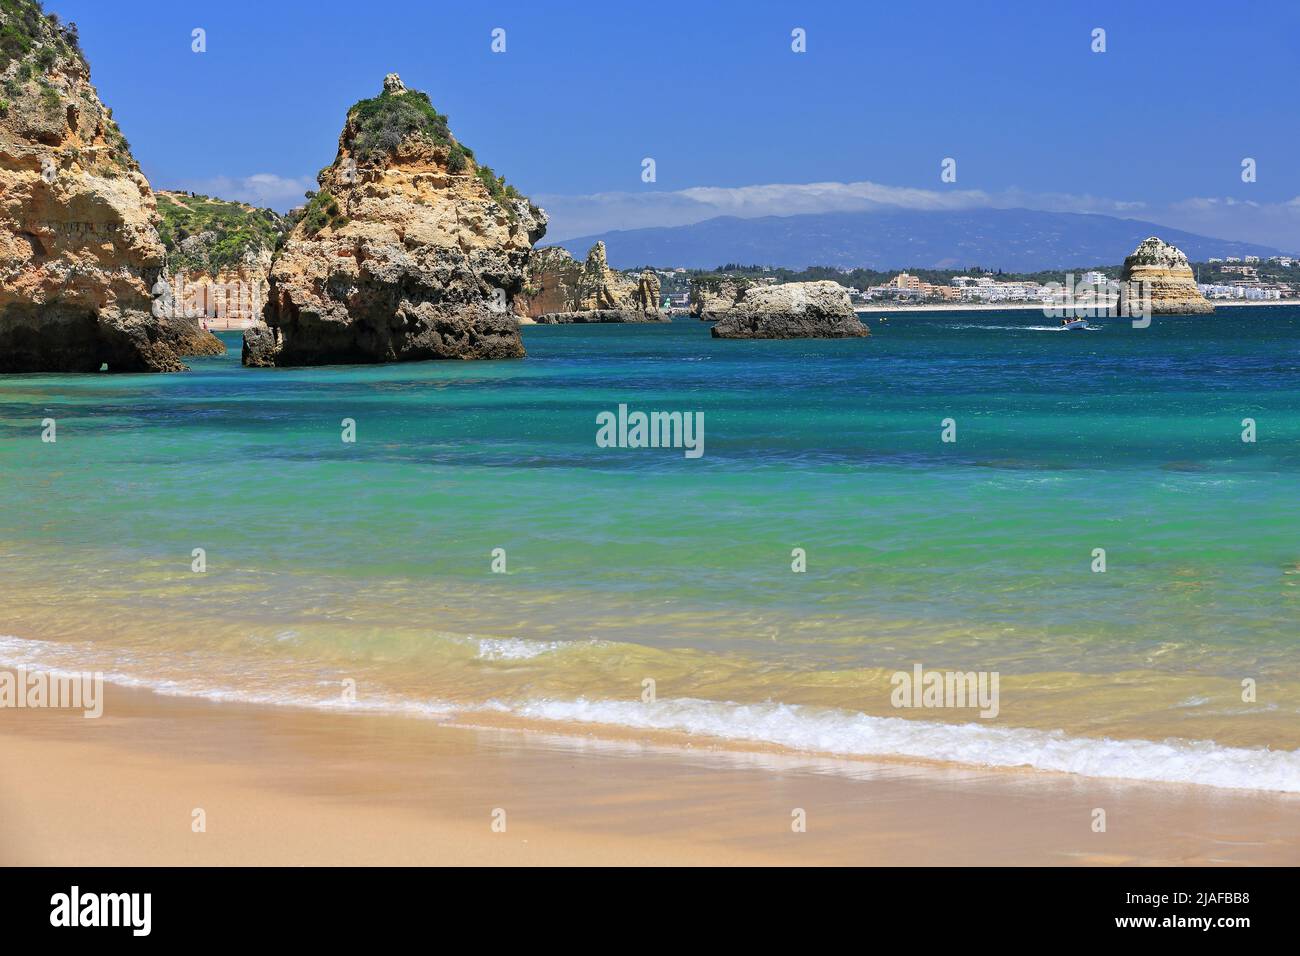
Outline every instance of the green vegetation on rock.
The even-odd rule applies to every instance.
[[[314,236],[327,227],[335,229],[347,224],[348,218],[343,215],[336,198],[326,190],[310,195],[310,200],[300,218],[307,236]]]
[[[522,198],[521,194],[513,186],[506,183],[503,177],[497,176],[489,166],[478,166],[475,172],[476,177],[481,181],[488,190],[493,199],[513,213],[513,200]]]
[[[213,274],[225,268],[236,266],[251,254],[272,250],[286,227],[285,219],[272,210],[200,195],[160,192],[156,194],[160,219],[158,233],[168,252],[168,261],[173,271],[201,271]]]
[[[39,68],[42,73],[47,72],[63,61],[76,60],[85,66],[85,60],[80,48],[75,24],[63,25],[57,15],[44,13],[38,0],[0,0],[0,74],[7,72],[13,62],[20,61],[20,80],[25,81],[33,75],[33,65]]]
[[[450,130],[447,116],[438,112],[425,92],[414,90],[404,90],[399,92],[383,92],[378,96],[357,102],[349,111],[348,118],[353,130],[352,153],[358,164],[373,164],[396,152],[405,140],[415,138],[432,145],[447,148],[447,170],[455,175],[465,173],[476,160],[470,148],[456,141]],[[489,167],[476,165],[472,172],[483,184],[493,199],[506,209],[511,219],[518,218],[513,202],[524,197]]]
[[[433,107],[427,94],[419,91],[409,90],[401,93],[382,93],[378,96],[358,102],[349,111],[349,118],[355,129],[352,152],[359,163],[372,163],[393,152],[409,137],[416,137],[435,145],[450,147],[454,141],[449,129],[447,117]]]
[[[78,81],[89,74],[89,67],[80,47],[75,23],[63,24],[56,14],[44,14],[37,0],[0,0],[0,87],[5,95],[0,102],[0,118],[30,116],[33,109],[42,114],[47,125],[60,125],[60,120],[68,106],[75,106],[91,126],[100,107],[91,88]],[[97,165],[102,163],[121,171],[137,168],[128,143],[113,120],[110,111],[103,109],[103,126],[109,148],[92,161]],[[63,83],[52,82],[50,76],[62,74]],[[69,93],[67,82],[69,77],[74,78]]]

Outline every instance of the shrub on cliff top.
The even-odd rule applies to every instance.
[[[14,60],[25,61],[33,52],[41,71],[47,71],[64,59],[78,59],[84,63],[75,24],[62,25],[56,14],[45,15],[38,0],[0,0],[0,72],[4,72]],[[23,79],[31,76],[31,64],[23,62],[27,75]]]
[[[437,112],[426,93],[414,89],[397,93],[383,92],[378,96],[358,102],[349,111],[349,120],[354,129],[352,152],[357,162],[364,164],[377,161],[393,153],[402,142],[412,136],[434,145],[447,147],[447,169],[454,174],[466,172],[475,155],[470,148],[455,141],[450,131],[446,115]],[[493,199],[506,209],[511,219],[517,218],[513,200],[522,198],[520,193],[485,165],[474,168],[474,174],[484,185]]]
[[[383,93],[376,97],[360,101],[351,108],[348,116],[356,128],[352,150],[359,163],[372,162],[390,153],[408,137],[416,136],[436,145],[450,145],[452,141],[446,116],[438,113],[425,93],[412,90],[397,94]]]
[[[161,219],[158,228],[159,235],[169,253],[169,262],[174,270],[210,270],[214,272],[240,263],[248,253],[273,248],[285,226],[283,219],[270,209],[258,209],[205,196],[172,197],[163,193],[157,193],[157,204]],[[181,247],[185,239],[206,234],[212,239],[200,253],[189,253]]]

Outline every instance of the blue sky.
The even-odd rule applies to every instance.
[[[46,8],[78,24],[95,81],[155,186],[206,190],[287,208],[333,158],[346,107],[377,90],[389,70],[429,93],[459,139],[552,213],[551,239],[614,228],[687,222],[722,213],[753,215],[892,205],[938,208],[990,205],[1106,212],[1300,251],[1300,3],[969,3],[561,2],[279,2],[143,0],[48,0]],[[1243,183],[1240,162],[1248,156],[1257,162],[1257,182]],[[957,182],[940,182],[940,163],[957,159]],[[192,29],[206,30],[207,52],[191,52]],[[792,29],[806,30],[807,53],[791,51]],[[492,29],[505,29],[506,53],[491,52]],[[1106,53],[1091,52],[1093,29],[1106,30]],[[655,159],[657,181],[642,183],[643,158]]]

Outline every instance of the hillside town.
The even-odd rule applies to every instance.
[[[1119,267],[1109,267],[1070,273],[1028,276],[1013,276],[976,270],[937,277],[931,269],[928,278],[904,270],[874,284],[854,283],[861,275],[844,269],[831,277],[845,285],[854,306],[891,305],[977,305],[1058,304],[1068,297],[1075,304],[1092,300],[1100,304],[1113,300]],[[1300,299],[1300,258],[1280,255],[1262,259],[1258,256],[1209,258],[1205,263],[1192,264],[1198,276],[1196,284],[1204,298],[1220,302],[1278,302]],[[655,270],[663,286],[663,306],[670,311],[688,308],[691,282],[707,275],[741,278],[758,285],[774,285],[797,278],[791,271],[723,268],[712,274],[678,268]]]

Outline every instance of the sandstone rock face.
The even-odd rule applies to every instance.
[[[750,286],[742,298],[710,331],[715,338],[777,339],[806,338],[843,338],[868,336],[870,332],[859,320],[853,310],[846,289],[831,280],[764,286]]]
[[[211,328],[244,328],[260,321],[269,293],[269,276],[275,244],[288,227],[286,219],[272,210],[191,193],[157,190],[155,194],[160,215],[159,234],[166,251],[167,270],[170,276],[163,293],[177,313],[195,319]]]
[[[660,304],[661,284],[659,278],[655,273],[644,269],[636,281],[636,289],[633,295],[633,304],[636,309],[643,312],[651,313],[667,320],[667,316],[660,316]]]
[[[156,288],[158,295],[154,302],[163,302],[164,314],[182,315],[208,328],[244,328],[260,323],[269,292],[269,275],[272,259],[271,250],[263,250],[249,255],[239,263],[210,270],[186,270],[169,273]]]
[[[690,315],[705,321],[715,321],[721,318],[734,308],[744,297],[747,290],[752,284],[749,280],[717,276],[697,276],[691,280],[689,298]]]
[[[456,141],[426,95],[406,88],[390,73],[379,96],[356,104],[349,112],[334,162],[318,175],[319,187],[272,265],[264,328],[248,330],[244,344],[244,364],[285,366],[439,359],[522,358],[524,351],[512,310],[515,297],[523,291],[525,269],[533,243],[545,233],[546,215],[473,158],[473,152]]]
[[[582,264],[573,259],[566,249],[557,246],[534,249],[528,263],[525,290],[515,300],[515,312],[522,318],[534,319],[545,314],[573,311],[577,310],[578,288],[583,269]]]
[[[577,263],[564,248],[550,247],[535,251],[529,263],[526,293],[519,301],[519,314],[545,324],[576,322],[647,322],[670,321],[659,309],[660,283],[657,275],[648,269],[634,281],[609,268],[605,244],[598,241],[591,249],[583,263]],[[583,312],[595,313],[585,318],[574,317]],[[566,318],[547,319],[555,314]]]
[[[3,93],[0,114],[0,372],[99,371],[105,364],[110,372],[175,371],[184,369],[182,356],[225,351],[220,342],[191,322],[168,314],[153,301],[153,289],[163,270],[163,250],[155,226],[155,200],[109,110],[100,102],[73,30],[45,17],[34,0],[13,0],[0,7],[0,27],[7,39],[0,60]]]
[[[1149,237],[1141,242],[1135,251],[1125,259],[1120,281],[1120,314],[1138,314],[1142,305],[1149,302],[1151,315],[1186,314],[1208,314],[1214,311],[1213,305],[1203,296],[1197,287],[1194,274],[1184,253],[1156,237]]]

